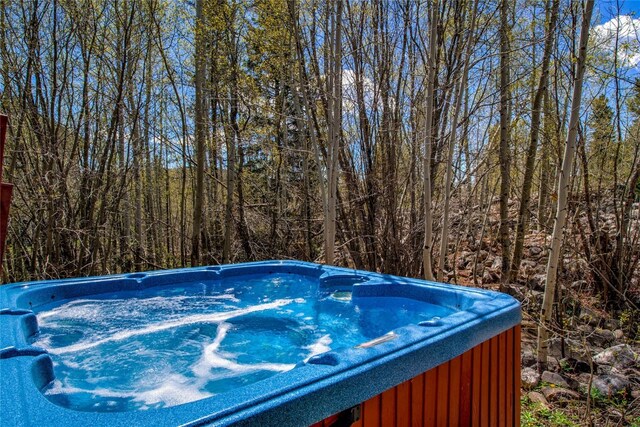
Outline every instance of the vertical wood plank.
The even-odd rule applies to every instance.
[[[512,367],[506,366],[506,332],[498,335],[498,419],[500,427],[506,427],[506,411],[507,407],[506,400],[506,371]]]
[[[506,406],[505,417],[507,426],[512,426],[514,422],[514,380],[513,376],[514,368],[514,347],[513,336],[514,332],[513,329],[509,329],[506,333]]]
[[[410,427],[411,423],[411,385],[410,381],[405,381],[396,387],[396,410],[397,414],[396,419],[396,423],[397,427]]]
[[[499,422],[499,405],[498,407],[499,399],[498,374],[498,337],[495,337],[490,340],[490,353],[489,384],[489,402],[490,408],[489,412],[490,426],[496,426]]]
[[[521,325],[517,325],[513,328],[514,332],[514,363],[513,367],[514,371],[514,399],[515,403],[514,412],[514,426],[519,427],[521,424],[521,406],[520,402],[521,398],[521,331]]]
[[[382,393],[381,398],[381,425],[384,427],[395,427],[396,413],[396,388],[394,387]]]
[[[436,417],[437,387],[437,381],[438,377],[437,368],[433,368],[425,373],[425,390],[424,395],[425,399],[424,406],[424,413],[423,418],[425,427],[432,427],[436,426]]]
[[[424,381],[425,375],[424,373],[414,377],[411,381],[411,427],[422,427],[424,418],[423,405],[424,407]]]
[[[472,426],[479,426],[481,417],[481,400],[482,392],[481,394],[482,374],[482,345],[480,344],[472,349],[472,380],[471,403],[471,414]]]
[[[448,394],[450,378],[449,379],[450,362],[446,362],[438,366],[437,371],[437,394],[436,398],[437,402],[436,413],[436,426],[448,426]]]
[[[471,395],[473,349],[471,349],[463,354],[461,358],[460,385],[459,390],[460,390],[459,405],[459,425],[463,426],[467,426],[471,425],[472,402]]]
[[[378,395],[366,401],[362,412],[363,414],[363,427],[380,427],[380,406],[381,395]]]
[[[481,399],[480,421],[480,425],[483,427],[489,426],[490,404],[490,389],[489,385],[490,379],[490,341],[484,341],[482,345],[481,374],[480,401]]]
[[[449,381],[448,410],[448,425],[453,425],[457,426],[460,425],[460,406],[461,384],[461,374],[462,356],[458,356],[450,361]]]

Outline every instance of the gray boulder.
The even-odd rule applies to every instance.
[[[635,366],[639,363],[639,357],[628,344],[620,344],[606,349],[594,356],[593,359],[598,365],[607,365],[612,367],[619,371]]]
[[[592,386],[593,388],[598,390],[603,396],[613,397],[621,393],[626,393],[630,388],[630,381],[624,376],[613,374],[604,374],[593,379]]]

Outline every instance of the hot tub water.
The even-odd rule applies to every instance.
[[[148,288],[143,290],[114,292],[39,306],[36,313],[41,332],[33,338],[32,345],[45,348],[53,358],[56,380],[44,390],[46,397],[59,405],[82,411],[116,412],[174,406],[226,392],[289,370],[312,356],[326,351],[355,346],[379,337],[396,328],[410,324],[417,324],[453,313],[452,309],[415,300],[396,297],[351,298],[349,291],[321,288],[317,278],[296,274],[276,273],[268,275],[253,275]]]

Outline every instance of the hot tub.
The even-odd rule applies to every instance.
[[[327,425],[424,425],[519,424],[520,306],[515,299],[500,293],[296,261],[271,261],[263,262],[5,285],[0,288],[0,424],[7,425],[129,426],[134,425]]]

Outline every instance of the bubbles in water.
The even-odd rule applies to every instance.
[[[37,314],[41,332],[32,343],[47,349],[53,358],[56,379],[45,392],[49,399],[64,406],[87,411],[125,411],[173,406],[226,392],[294,368],[296,364],[318,354],[367,341],[400,326],[425,320],[443,312],[423,314],[427,305],[397,298],[368,298],[355,304],[349,292],[319,293],[317,279],[289,274],[276,274],[267,276],[241,276],[220,281],[185,283],[178,287],[165,286],[136,291],[120,292],[48,304]]]

